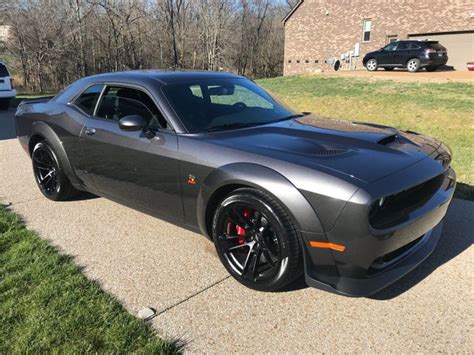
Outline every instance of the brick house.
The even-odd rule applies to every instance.
[[[466,62],[474,60],[474,0],[374,0],[370,1],[358,0],[300,0],[283,20],[285,28],[284,74],[288,75],[314,72],[320,70],[333,70],[333,65],[328,63],[337,59],[343,64],[343,68],[364,69],[361,62],[366,53],[380,48],[392,41],[399,39],[428,39],[437,40],[448,49],[448,64],[458,70],[466,70]]]

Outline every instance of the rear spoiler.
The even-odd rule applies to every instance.
[[[18,103],[17,108],[17,109],[24,105],[29,104],[41,103],[45,103],[51,100],[54,96],[47,96],[43,97],[30,99],[24,99]]]
[[[45,97],[36,98],[30,99],[25,99],[20,102],[20,106],[22,104],[30,104],[46,102],[50,101],[54,96],[47,96]]]

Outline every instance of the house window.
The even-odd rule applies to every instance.
[[[292,63],[292,60],[288,60],[288,63]]]
[[[386,38],[386,43],[389,44],[394,42],[398,40],[397,37],[397,35],[388,35]]]
[[[317,60],[313,61],[317,64],[319,63],[319,60]]]
[[[371,27],[372,21],[369,19],[365,19],[363,23],[363,42],[367,42],[370,41]]]

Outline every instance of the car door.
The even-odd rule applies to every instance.
[[[411,57],[410,43],[406,42],[400,42],[395,53],[395,57],[394,55],[395,60],[395,64],[399,65],[401,66],[406,64],[406,63]]]
[[[394,65],[395,60],[394,58],[398,44],[398,42],[393,42],[383,48],[379,53],[378,58],[377,60],[379,65],[385,65],[389,66]]]
[[[107,85],[100,99],[94,114],[86,123],[81,133],[81,145],[87,172],[91,177],[96,190],[101,194],[123,201],[127,204],[150,212],[154,214],[164,215],[182,220],[183,216],[179,180],[179,170],[177,136],[171,129],[149,94],[142,89],[121,85]],[[135,131],[125,131],[119,128],[119,119],[129,115],[140,115],[148,121],[148,125],[145,130]]]

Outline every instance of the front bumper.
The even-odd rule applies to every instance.
[[[340,294],[351,296],[368,296],[375,293],[401,278],[420,264],[433,252],[441,235],[442,221],[447,211],[455,189],[455,172],[450,168],[439,174],[432,163],[432,159],[414,166],[407,170],[381,180],[370,187],[373,195],[383,196],[383,189],[389,187],[397,189],[396,184],[403,185],[403,177],[407,178],[412,174],[416,174],[418,169],[432,175],[427,181],[435,177],[440,181],[437,190],[419,206],[407,212],[402,220],[398,220],[396,224],[375,228],[369,223],[368,216],[373,200],[369,204],[356,194],[347,204],[334,227],[323,235],[301,232],[304,243],[305,271],[305,278],[308,285]],[[325,238],[329,243],[344,246],[345,250],[324,249],[312,248],[310,241]]]

